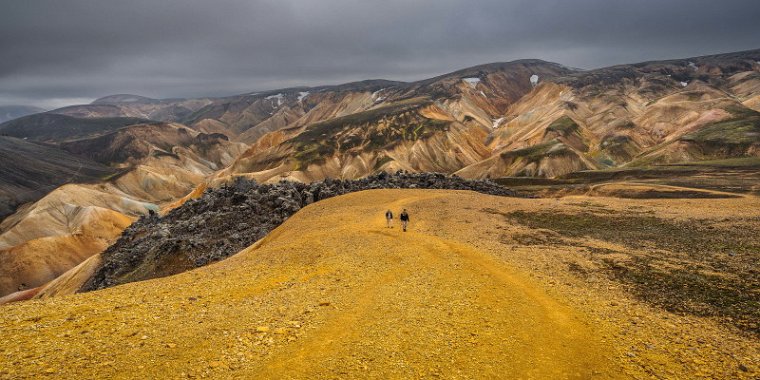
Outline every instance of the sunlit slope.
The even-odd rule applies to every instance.
[[[177,276],[68,297],[6,306],[0,318],[4,338],[0,344],[0,375],[25,378],[45,371],[60,377],[167,378],[208,373],[221,378],[417,377],[434,375],[465,377],[519,376],[525,378],[613,378],[620,375],[605,331],[564,301],[553,298],[523,274],[465,242],[448,239],[421,231],[441,222],[441,213],[455,212],[460,198],[469,204],[500,199],[467,192],[382,190],[360,192],[324,201],[305,208],[256,245],[224,262]],[[411,232],[384,228],[383,212],[387,207],[396,210],[404,207],[411,209],[413,221]]]
[[[13,292],[41,286],[108,247],[135,218],[189,193],[210,174],[230,163],[242,150],[244,145],[230,142],[223,136],[198,133],[178,124],[166,123],[132,125],[98,137],[78,140],[62,144],[62,148],[74,154],[67,157],[95,165],[99,162],[106,173],[120,173],[93,184],[72,183],[54,189],[38,189],[43,193],[50,191],[41,199],[23,207],[0,222],[0,297]],[[80,180],[80,176],[74,175],[66,181]]]

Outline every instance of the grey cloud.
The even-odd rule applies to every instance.
[[[5,2],[0,13],[0,103],[21,102],[43,105],[79,101],[115,93],[133,93],[157,97],[225,95],[295,85],[318,85],[373,78],[404,80],[419,79],[482,63],[537,57],[575,67],[590,68],[645,60],[673,58],[758,48],[760,3],[754,0],[714,1],[699,0],[639,1],[585,0],[564,1],[492,0],[404,0],[368,1],[347,0],[169,1],[26,0]]]

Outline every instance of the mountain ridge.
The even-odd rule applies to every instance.
[[[722,55],[649,62],[583,71],[540,60],[526,60],[480,65],[413,82],[370,80],[332,86],[298,87],[219,98],[154,99],[125,94],[101,98],[93,104],[67,107],[30,117],[53,121],[40,128],[22,124],[30,133],[23,136],[124,171],[95,186],[67,186],[11,215],[17,228],[0,235],[0,241],[19,252],[40,247],[37,239],[69,239],[72,229],[60,225],[59,220],[74,216],[81,207],[99,207],[116,213],[93,213],[117,221],[121,216],[135,218],[152,210],[169,209],[206,189],[242,177],[273,184],[284,179],[307,183],[331,179],[357,179],[386,171],[439,172],[474,179],[540,178],[555,184],[580,172],[615,170],[646,170],[649,166],[737,160],[749,162],[760,155],[760,49]],[[19,121],[0,124],[0,133],[14,125]],[[111,230],[103,239],[112,243],[117,237]],[[61,203],[69,205],[60,212],[49,206]],[[753,193],[752,186],[741,186],[742,191]]]
[[[16,105],[6,105],[4,106],[0,106],[0,124],[20,117],[47,111],[39,107],[34,106]]]
[[[580,73],[591,72],[598,70],[629,66],[639,66],[657,63],[669,63],[687,60],[702,59],[708,59],[731,58],[738,56],[750,54],[760,54],[760,48],[731,52],[727,52],[686,57],[682,58],[671,58],[655,60],[649,60],[632,63],[623,63],[595,68],[571,68],[560,63],[545,60],[538,58],[526,58],[509,61],[497,61],[475,65],[426,78],[410,81],[400,81],[396,80],[379,78],[353,81],[336,84],[329,84],[310,86],[299,86],[269,89],[256,91],[256,90],[240,94],[222,96],[218,98],[232,98],[255,95],[273,94],[295,90],[308,89],[313,90],[345,87],[349,87],[367,82],[386,82],[389,84],[411,84],[429,81],[479,69],[488,67],[501,66],[513,64],[526,63],[552,64],[566,67],[568,70]],[[114,94],[101,97],[90,103],[93,104],[99,101],[113,97],[123,97],[121,96],[141,98],[151,101],[167,101],[191,99],[189,98],[174,97],[166,98],[151,98],[139,95],[131,94]]]

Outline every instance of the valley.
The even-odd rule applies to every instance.
[[[760,376],[760,239],[760,49],[707,56],[639,63],[584,70],[535,59],[481,65],[418,81],[367,80],[337,85],[293,87],[231,96],[157,99],[131,94],[110,95],[85,104],[53,109],[12,108],[0,126],[0,315],[0,378],[135,378],[405,378],[442,377],[754,379]],[[407,208],[412,215],[411,231],[385,227],[384,211]]]
[[[23,179],[0,177],[2,212],[7,216],[0,226],[0,249],[8,253],[0,258],[3,273],[36,268],[47,275],[14,278],[0,289],[0,295],[39,287],[114,241],[121,226],[99,237],[100,243],[85,250],[66,243],[86,224],[120,225],[152,210],[166,209],[187,195],[242,177],[269,184],[287,180],[309,183],[329,178],[351,180],[382,172],[439,172],[471,179],[494,179],[532,195],[584,194],[679,197],[716,197],[710,191],[757,194],[758,121],[757,99],[760,95],[760,50],[701,57],[642,63],[583,71],[536,59],[481,65],[416,82],[372,80],[333,86],[299,87],[219,98],[155,99],[133,95],[114,95],[95,100],[92,104],[65,107],[0,123],[0,133],[17,143],[5,144],[7,157],[24,154],[24,146],[36,146],[42,156],[66,166],[92,168],[67,175],[66,168],[41,182],[27,183],[35,173],[23,172]],[[57,265],[45,264],[44,246],[62,246],[63,255],[76,258]],[[97,221],[75,217],[82,210],[98,206]],[[637,185],[633,195],[607,183],[621,181]],[[22,259],[31,245],[42,260]],[[32,164],[44,173],[52,172],[41,164]]]

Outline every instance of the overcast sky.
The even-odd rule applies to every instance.
[[[538,58],[580,68],[591,68],[656,59],[676,58],[760,48],[760,0],[325,0],[110,0],[0,0],[0,105],[15,104],[35,105],[49,108],[84,102],[109,94],[131,93],[153,97],[221,96],[299,85],[333,84],[373,78],[404,80],[421,79],[478,64],[527,58]]]

